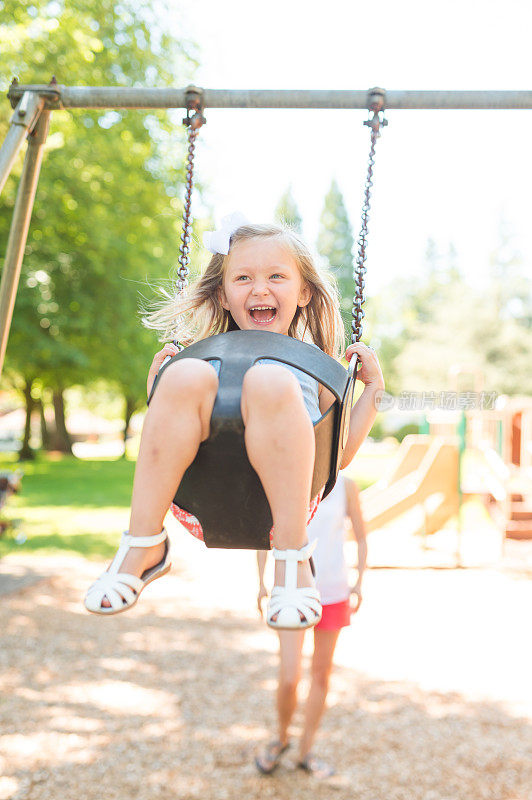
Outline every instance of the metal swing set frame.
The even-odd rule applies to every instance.
[[[194,144],[206,108],[262,108],[367,109],[371,116],[365,123],[371,130],[371,144],[362,213],[362,223],[354,272],[356,293],[353,300],[352,341],[360,341],[362,330],[367,229],[376,142],[382,126],[387,124],[382,112],[391,109],[532,109],[532,91],[391,91],[375,88],[368,91],[260,90],[207,90],[192,86],[182,89],[111,87],[68,87],[57,84],[54,78],[49,85],[21,85],[14,79],[7,94],[14,110],[6,138],[0,150],[0,193],[3,188],[25,138],[28,142],[14,209],[0,287],[0,375],[3,364],[32,210],[52,111],[67,108],[187,109],[184,122],[188,129],[188,162],[178,285],[183,290],[188,279]],[[260,358],[269,357],[297,367],[310,374],[334,393],[337,403],[315,424],[316,456],[312,492],[324,487],[324,497],[334,486],[347,436],[356,370],[353,358],[348,371],[328,356],[305,343],[272,333],[231,331],[196,343],[171,360],[189,356],[221,361],[220,385],[211,423],[211,438],[200,446],[196,460],[186,472],[174,502],[199,517],[207,546],[213,547],[269,549],[271,521],[270,509],[257,476],[250,466],[243,445],[243,427],[240,415],[240,387],[246,370]],[[231,528],[224,520],[219,508],[229,508]],[[235,506],[247,506],[236,515]],[[222,478],[232,474],[230,482]]]
[[[58,84],[53,78],[49,85],[22,85],[14,78],[7,95],[14,110],[7,135],[0,149],[0,193],[5,185],[20,149],[27,138],[28,146],[20,179],[4,263],[0,292],[0,375],[2,370],[23,257],[52,110],[76,108],[97,109],[189,109],[191,94],[200,96],[203,108],[340,109],[373,109],[376,97],[380,99],[382,110],[408,109],[413,110],[444,109],[479,110],[494,109],[532,109],[532,91],[385,91],[380,89],[360,90],[215,90],[195,88],[70,87]]]

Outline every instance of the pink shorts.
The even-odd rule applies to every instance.
[[[322,617],[320,621],[314,628],[318,630],[337,630],[350,625],[351,612],[349,599],[336,603],[323,605]]]
[[[192,514],[182,509],[172,502],[170,509],[177,520],[195,537],[204,542],[204,538],[202,526],[198,519]],[[320,503],[323,492],[323,489],[311,502],[309,508],[309,514],[307,524],[311,521]],[[272,540],[273,534],[273,526],[270,532],[270,541]]]

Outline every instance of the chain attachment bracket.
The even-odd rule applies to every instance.
[[[203,114],[204,107],[203,94],[203,89],[193,86],[189,86],[185,91],[185,99],[187,111],[187,115],[182,121],[185,126],[190,127],[194,130],[198,129],[207,122]]]
[[[388,121],[384,118],[384,112],[386,97],[386,90],[376,87],[368,91],[367,102],[368,111],[374,115],[369,119],[363,122],[364,125],[369,127],[380,136],[380,128],[388,125]]]

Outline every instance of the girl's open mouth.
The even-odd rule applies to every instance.
[[[254,322],[258,324],[265,325],[274,321],[277,313],[277,309],[269,306],[257,306],[252,308],[248,312]]]

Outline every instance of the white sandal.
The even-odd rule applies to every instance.
[[[284,560],[286,564],[284,586],[275,586],[272,591],[267,611],[267,624],[272,628],[296,630],[309,628],[321,621],[322,611],[319,591],[314,587],[297,587],[297,563],[309,559],[316,545],[315,541],[298,550],[293,549],[281,550],[273,548],[273,555],[276,560]],[[272,619],[277,614],[277,620]]]
[[[88,589],[85,599],[85,606],[91,613],[110,615],[122,612],[132,607],[137,601],[143,589],[151,582],[167,573],[171,567],[169,557],[170,545],[167,533],[163,527],[162,533],[151,536],[136,537],[124,532],[117,552],[108,570],[103,573]],[[158,564],[144,571],[140,578],[134,575],[118,571],[130,547],[149,547],[162,543],[166,543],[164,556]],[[110,604],[109,608],[101,605],[105,596]]]

